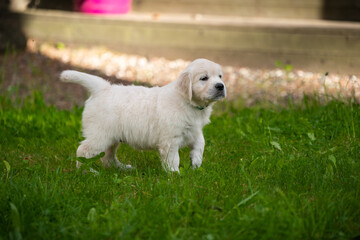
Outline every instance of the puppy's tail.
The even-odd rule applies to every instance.
[[[92,75],[76,71],[70,70],[66,70],[61,73],[60,78],[63,82],[70,82],[79,84],[85,87],[90,93],[92,95],[105,88],[110,86],[110,83],[102,78]]]

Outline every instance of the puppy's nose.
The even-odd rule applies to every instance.
[[[224,90],[224,84],[220,83],[217,83],[215,86],[216,89],[220,91]]]

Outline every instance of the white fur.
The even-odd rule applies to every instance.
[[[83,134],[84,138],[77,150],[77,157],[91,158],[105,151],[105,155],[101,160],[105,167],[115,166],[123,168],[128,167],[119,162],[116,157],[117,148],[120,142],[124,142],[137,149],[158,149],[161,155],[162,165],[166,170],[179,171],[179,156],[178,151],[181,147],[188,146],[192,149],[190,155],[193,168],[201,166],[205,142],[202,131],[203,126],[208,123],[214,102],[226,96],[226,89],[221,90],[222,78],[222,68],[217,64],[205,59],[197,59],[188,66],[180,75],[177,80],[165,86],[149,88],[138,86],[131,86],[113,85],[99,77],[71,70],[63,71],[60,77],[62,81],[82,84],[91,94],[85,105],[82,118]],[[81,165],[80,161],[77,166]]]

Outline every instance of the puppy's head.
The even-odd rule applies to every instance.
[[[177,81],[177,85],[179,90],[181,94],[189,100],[200,106],[205,106],[212,102],[222,99],[226,96],[226,90],[225,85],[222,79],[223,74],[220,65],[208,60],[204,59],[197,59],[190,64],[180,75]]]

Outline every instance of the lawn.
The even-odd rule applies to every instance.
[[[41,94],[35,93],[25,100],[19,100],[3,95],[0,99],[0,239],[215,239],[350,239],[360,235],[360,106],[349,100],[344,101],[329,100],[327,104],[320,104],[316,97],[306,97],[301,104],[293,105],[290,101],[287,107],[270,106],[238,107],[230,103],[220,103],[212,116],[212,123],[204,128],[206,144],[202,168],[194,170],[190,168],[189,149],[181,149],[181,175],[163,172],[157,151],[136,151],[123,144],[118,151],[120,161],[136,166],[136,170],[126,172],[101,168],[99,159],[89,160],[85,165],[85,170],[90,167],[98,171],[98,175],[75,168],[75,152],[81,137],[80,130],[81,108],[76,107],[71,110],[62,110],[44,103]]]

